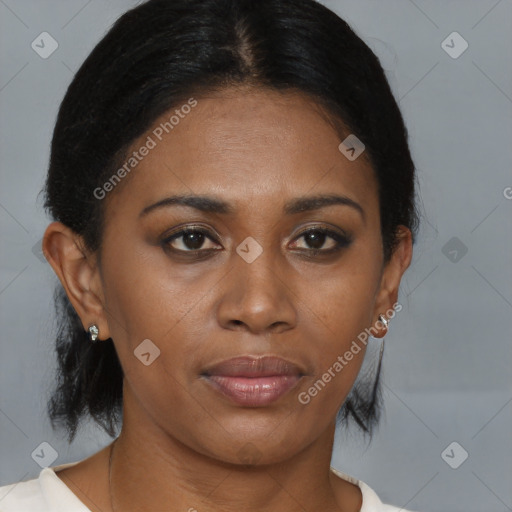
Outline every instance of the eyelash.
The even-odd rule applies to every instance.
[[[352,240],[348,235],[320,226],[317,227],[311,226],[302,231],[295,237],[294,241],[299,239],[310,233],[319,233],[327,236],[331,238],[336,242],[335,246],[329,249],[302,249],[308,252],[308,256],[312,257],[325,255],[329,255],[340,252],[343,249],[347,247],[351,244]]]
[[[307,257],[311,257],[331,255],[339,252],[350,245],[352,241],[351,237],[333,230],[319,226],[311,226],[300,232],[294,239],[294,241],[298,240],[308,234],[313,232],[328,236],[336,242],[336,246],[329,249],[298,249],[307,253]],[[189,226],[163,239],[161,243],[164,248],[171,251],[176,254],[187,255],[198,257],[200,253],[204,253],[204,257],[220,249],[207,249],[185,250],[172,248],[170,245],[173,241],[191,233],[200,233],[215,243],[219,244],[211,235],[210,231],[199,226]]]

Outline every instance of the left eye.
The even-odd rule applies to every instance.
[[[340,249],[350,244],[350,239],[346,236],[331,230],[323,228],[315,228],[301,233],[296,239],[297,241],[303,239],[307,247],[298,247],[296,248],[308,250],[315,252],[332,252]],[[331,240],[327,247],[324,246],[329,239]]]

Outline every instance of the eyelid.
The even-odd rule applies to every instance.
[[[335,239],[339,238],[343,238],[348,242],[352,242],[352,236],[343,230],[339,228],[329,227],[325,225],[309,225],[294,236],[293,241],[308,233],[312,231],[318,231],[326,235]]]
[[[181,225],[165,232],[161,237],[162,241],[170,240],[179,236],[185,234],[189,232],[199,232],[210,238],[218,244],[217,240],[213,240],[212,229],[201,225],[196,225],[184,224],[186,225]],[[217,238],[218,234],[213,231],[213,232]]]

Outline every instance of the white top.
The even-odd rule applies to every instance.
[[[22,482],[15,483],[0,487],[0,512],[91,512],[54,472],[74,465],[79,462],[73,462],[53,467],[43,468],[38,478]],[[405,509],[383,504],[376,494],[367,484],[331,467],[332,471],[341,478],[359,486],[363,499],[361,512],[409,512]]]

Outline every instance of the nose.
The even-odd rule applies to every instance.
[[[292,301],[293,293],[293,284],[286,281],[286,273],[276,265],[279,256],[271,254],[271,251],[264,251],[255,261],[248,263],[236,254],[234,256],[234,267],[226,277],[226,281],[222,287],[222,295],[218,304],[217,315],[219,324],[225,329],[234,330],[243,330],[256,334],[279,333],[295,327],[297,320],[297,312]]]

